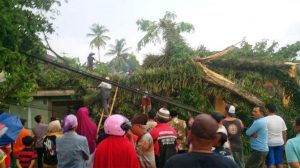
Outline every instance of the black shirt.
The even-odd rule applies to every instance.
[[[222,156],[212,153],[208,153],[190,152],[192,153],[178,154],[170,158],[167,162],[165,166],[165,168],[238,168],[238,166],[231,160]]]
[[[49,135],[45,137],[43,141],[44,151],[43,159],[45,164],[50,165],[57,165],[57,160],[56,143],[56,136],[54,135]]]
[[[228,139],[230,143],[231,149],[233,151],[238,151],[242,149],[242,145],[243,145],[241,140],[242,132],[242,125],[240,120],[238,119],[236,119],[232,121],[223,120],[222,122],[226,129],[228,134]]]

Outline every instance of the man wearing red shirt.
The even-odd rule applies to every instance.
[[[158,123],[156,127],[149,132],[151,135],[153,139],[154,143],[154,149],[155,155],[156,167],[159,168],[164,167],[164,166],[166,162],[169,158],[177,153],[177,134],[175,130],[167,123],[170,119],[170,112],[165,108],[161,108],[157,113],[155,119],[156,119]]]

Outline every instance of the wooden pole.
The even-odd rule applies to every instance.
[[[114,95],[112,105],[111,106],[109,115],[112,115],[112,111],[114,106],[117,94],[119,87],[117,87]]]
[[[103,109],[101,115],[98,125],[97,133],[97,135],[99,131],[101,126],[104,115],[104,111]]]

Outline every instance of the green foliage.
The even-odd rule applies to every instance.
[[[126,43],[125,39],[120,39],[122,40],[117,40],[115,41],[115,45],[110,45],[110,49],[106,55],[114,55],[115,57],[110,61],[109,66],[111,68],[111,72],[124,73],[135,71],[139,66],[139,62],[137,60],[135,55],[127,53],[130,48],[125,48]]]
[[[117,40],[119,39],[115,40],[115,45],[110,44],[110,48],[108,52],[107,51],[106,55],[115,55],[117,57],[122,57],[128,54],[129,53],[127,53],[130,48],[128,47],[129,48],[125,48],[126,42],[126,40],[125,39]]]
[[[282,47],[278,49],[278,42],[273,41],[270,45],[267,40],[263,40],[259,42],[257,42],[253,47],[252,45],[245,41],[241,42],[240,48],[237,48],[231,52],[230,52],[222,59],[240,59],[259,60],[280,61],[291,61],[296,59],[297,54],[300,50],[300,43],[299,41],[291,45],[289,45]]]
[[[21,1],[1,0],[0,5],[0,71],[6,71],[6,81],[0,84],[1,90],[1,94],[0,101],[4,102],[7,101],[12,101],[26,104],[31,98],[30,94],[37,89],[36,74],[39,70],[37,62],[27,58],[23,53],[38,55],[45,55],[46,51],[38,33],[52,33],[53,31],[52,24],[47,20],[46,14],[53,14],[55,5],[60,5],[59,1],[55,0],[44,1],[40,0],[28,1]]]
[[[192,55],[192,51],[185,42],[183,38],[179,33],[186,32],[191,33],[194,29],[193,25],[188,23],[182,22],[178,22],[180,23],[175,22],[176,17],[175,13],[167,12],[162,19],[160,19],[158,23],[154,21],[145,20],[141,19],[136,22],[139,28],[138,29],[146,33],[142,39],[138,43],[138,48],[139,50],[146,45],[151,42],[161,42],[160,35],[162,35],[162,40],[166,42],[166,46],[164,50],[164,54],[158,61],[157,66],[164,66],[175,65],[179,63],[185,63],[190,59]]]

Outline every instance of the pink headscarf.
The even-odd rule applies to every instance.
[[[88,108],[84,107],[81,107],[77,112],[76,116],[78,120],[78,126],[76,130],[77,133],[81,135],[86,137],[88,141],[90,152],[91,153],[93,153],[96,147],[97,131],[97,126],[89,117],[89,112]]]

